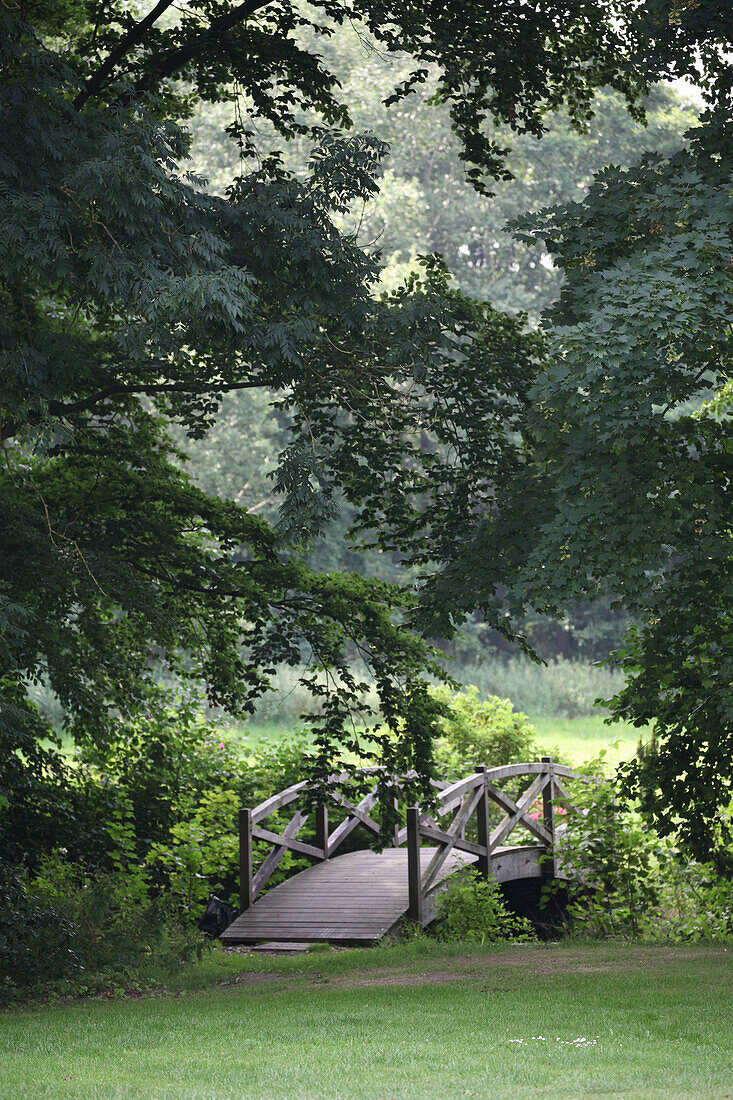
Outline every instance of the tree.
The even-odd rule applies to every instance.
[[[634,104],[651,80],[698,65],[700,32],[712,5],[647,4],[642,11],[622,0],[395,5],[327,0],[308,15],[288,2],[194,0],[171,20],[172,0],[158,0],[142,18],[122,0],[21,3],[2,22],[2,360],[0,371],[3,518],[2,613],[9,625],[2,682],[7,781],[38,779],[44,765],[23,684],[44,674],[64,702],[77,735],[104,739],[112,706],[124,713],[145,702],[152,658],[203,678],[211,700],[234,711],[252,704],[274,662],[312,654],[313,690],[326,693],[313,770],[323,776],[339,745],[356,743],[347,723],[360,691],[345,662],[349,644],[365,657],[376,680],[389,733],[379,740],[385,764],[429,774],[432,707],[417,668],[425,663],[424,647],[394,619],[408,601],[404,593],[364,579],[314,576],[263,520],[197,489],[175,464],[166,425],[179,421],[193,437],[206,431],[225,391],[267,387],[293,414],[293,438],[277,475],[286,497],[282,526],[292,541],[303,538],[328,515],[337,485],[356,510],[355,527],[424,570],[453,556],[458,531],[467,541],[509,490],[523,461],[520,434],[544,342],[511,319],[450,289],[445,270],[434,260],[387,297],[374,299],[377,260],[336,229],[333,218],[374,193],[382,147],[371,137],[341,137],[328,128],[349,121],[332,74],[296,37],[303,28],[327,36],[330,20],[361,19],[383,49],[413,55],[417,68],[393,93],[398,102],[438,67],[437,97],[446,102],[475,186],[506,173],[505,150],[483,123],[500,120],[519,132],[541,134],[544,114],[566,102],[571,118],[583,122],[597,87],[609,84]],[[306,179],[295,179],[274,154],[257,163],[250,119],[235,127],[246,166],[226,198],[204,194],[176,170],[189,141],[178,123],[198,96],[215,101],[233,80],[246,91],[254,120],[265,119],[284,137],[311,131],[315,145]],[[337,691],[315,679],[334,670],[342,677]],[[319,128],[302,119],[308,109],[320,114]]]
[[[422,90],[388,109],[383,103],[397,76],[407,78],[411,63],[410,57],[385,59],[376,48],[369,49],[351,26],[337,28],[322,51],[339,77],[357,129],[378,134],[390,147],[379,178],[379,193],[344,218],[344,230],[357,232],[363,247],[378,246],[386,269],[381,281],[391,286],[419,253],[441,253],[460,289],[476,298],[490,300],[496,308],[538,316],[559,293],[562,272],[552,267],[538,241],[531,248],[506,231],[507,223],[520,215],[583,198],[595,173],[611,162],[625,168],[650,150],[667,156],[681,146],[683,133],[697,121],[695,111],[671,88],[658,85],[644,101],[646,123],[631,118],[620,95],[600,90],[592,100],[593,117],[578,131],[564,110],[545,117],[543,136],[514,135],[509,127],[498,128],[502,142],[510,148],[506,163],[512,179],[491,181],[492,196],[481,194],[468,182],[447,107],[430,103],[436,80],[430,78]],[[221,194],[239,169],[237,147],[223,135],[234,118],[234,103],[200,104],[189,123],[193,138],[191,153],[196,170]],[[307,160],[307,137],[280,143],[285,164],[294,171]]]
[[[1,393],[4,662],[2,672],[5,828],[11,836],[41,787],[50,756],[38,746],[43,733],[23,686],[45,676],[65,708],[75,737],[102,740],[113,735],[113,711],[129,714],[147,703],[153,685],[153,661],[203,681],[210,701],[235,713],[250,708],[277,662],[307,663],[313,692],[323,698],[313,771],[326,774],[340,745],[367,751],[376,738],[386,763],[403,772],[417,764],[424,782],[430,772],[429,732],[436,711],[421,673],[432,665],[426,647],[398,624],[410,595],[368,578],[314,575],[267,522],[227,500],[207,496],[181,471],[166,425],[181,422],[193,437],[205,431],[226,391],[263,387],[292,412],[295,435],[277,476],[286,500],[281,526],[296,543],[329,514],[334,486],[320,453],[341,451],[355,470],[367,462],[399,513],[400,494],[389,482],[396,466],[421,493],[434,473],[446,488],[508,466],[514,445],[507,436],[488,456],[468,434],[467,392],[481,376],[483,396],[469,413],[511,424],[532,373],[539,343],[516,323],[451,291],[440,265],[427,262],[422,279],[378,301],[370,293],[378,272],[376,260],[335,229],[332,214],[371,194],[382,149],[374,139],[320,133],[305,181],[288,176],[275,156],[241,177],[226,199],[203,194],[174,170],[187,145],[183,131],[161,113],[170,99],[106,84],[107,103],[90,102],[102,85],[90,74],[85,85],[38,28],[5,20],[3,46],[3,342]],[[358,737],[351,722],[368,713],[350,665],[361,656],[377,684],[388,735]],[[424,455],[418,441],[425,426],[464,460],[444,452]],[[446,524],[451,503],[435,495],[432,522]],[[467,367],[465,391],[453,392],[451,379],[460,362]]]
[[[600,174],[583,203],[561,207],[519,222],[523,232],[541,236],[566,275],[565,287],[544,325],[549,348],[547,364],[533,387],[526,462],[497,512],[483,525],[469,553],[447,569],[431,599],[435,608],[485,602],[496,611],[502,581],[512,589],[506,604],[514,611],[528,603],[555,613],[572,599],[606,595],[623,604],[638,621],[617,659],[630,678],[613,705],[615,716],[656,727],[653,743],[623,769],[627,791],[637,796],[662,833],[678,831],[698,858],[730,859],[730,804],[733,776],[732,555],[733,475],[729,407],[720,399],[706,405],[703,400],[723,391],[731,376],[732,244],[733,141],[727,110],[718,107],[689,137],[688,147],[669,158],[649,157],[628,171],[610,168]]]

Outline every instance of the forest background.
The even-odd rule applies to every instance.
[[[341,231],[353,234],[361,247],[381,252],[381,289],[394,289],[417,265],[418,256],[437,253],[443,257],[458,288],[509,313],[526,314],[533,325],[557,298],[564,277],[541,243],[521,241],[509,225],[521,215],[582,200],[596,173],[609,164],[628,168],[648,152],[667,156],[683,146],[685,132],[696,123],[700,102],[691,84],[656,85],[646,103],[646,125],[632,118],[619,93],[607,89],[596,94],[591,120],[580,131],[562,110],[548,116],[543,137],[497,132],[511,149],[506,164],[512,178],[492,183],[490,197],[471,187],[447,106],[434,103],[435,74],[407,100],[385,107],[392,88],[407,79],[412,68],[411,58],[383,54],[364,29],[347,22],[316,47],[337,76],[357,131],[372,134],[389,145],[375,195],[336,220]],[[529,643],[545,664],[525,658],[476,611],[463,626],[458,637],[436,640],[448,657],[447,670],[461,682],[478,686],[480,693],[508,697],[535,719],[596,718],[585,725],[593,747],[614,736],[635,736],[622,728],[599,732],[603,708],[594,704],[615,694],[623,682],[622,674],[607,663],[612,652],[618,649],[629,623],[628,615],[603,600],[571,603],[563,620],[530,612],[521,625]],[[188,469],[206,493],[222,495],[276,524],[281,500],[273,486],[279,456],[288,444],[289,420],[272,407],[271,394],[242,390],[224,397],[217,420],[202,440],[179,439],[189,456]],[[247,114],[247,100],[233,87],[230,102],[198,104],[189,125],[193,140],[186,166],[215,192],[224,195],[241,166],[240,151],[232,132]],[[305,558],[315,571],[346,570],[392,582],[409,584],[410,572],[396,553],[357,549],[344,535],[354,511],[341,499],[338,517],[309,546]],[[292,672],[283,668],[276,679],[276,692],[259,703],[259,721],[285,726],[310,702]],[[263,149],[279,148],[288,171],[305,173],[311,146],[304,137],[285,142],[259,119],[252,138]],[[560,723],[551,724],[552,734],[562,739]]]

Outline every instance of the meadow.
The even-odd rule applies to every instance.
[[[174,1100],[338,1098],[342,1100],[444,1100],[449,1097],[538,1098],[570,1100],[591,1095],[622,1096],[637,1100],[722,1100],[733,1095],[729,1069],[733,1061],[733,955],[723,947],[670,947],[618,943],[508,946],[442,945],[422,938],[402,945],[283,958],[231,956],[218,964],[230,973],[215,987],[199,991],[191,986],[143,997],[114,996],[16,1011],[0,1016],[0,1052],[5,1100],[146,1097]]]

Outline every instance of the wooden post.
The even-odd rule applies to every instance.
[[[480,856],[475,865],[479,873],[484,879],[488,879],[490,875],[490,858],[488,847],[490,832],[489,802],[486,784],[486,773],[489,768],[485,765],[476,765],[476,771],[483,774],[483,793],[476,807],[477,829],[477,843],[487,849],[485,854]]]
[[[547,765],[547,770],[550,776],[550,781],[543,791],[543,819],[545,827],[551,835],[551,842],[554,850],[555,838],[554,786],[553,771],[553,761],[551,756],[542,756],[542,763]],[[555,872],[554,851],[552,858],[545,861],[542,866],[545,874],[554,878]]]
[[[329,856],[328,845],[329,832],[328,811],[328,807],[326,803],[320,803],[316,806],[315,813],[315,846],[323,851],[323,858],[327,860]]]
[[[392,831],[392,843],[393,847],[399,847],[400,842],[399,837],[400,829],[399,820],[396,820]],[[399,810],[399,800],[397,796],[395,796],[392,801],[396,814]]]
[[[252,845],[252,809],[239,809],[239,867],[240,889],[240,911],[245,912],[253,903],[253,868]]]
[[[422,927],[423,905],[421,878],[420,849],[420,812],[419,807],[412,806],[407,808],[407,851],[408,873],[408,893],[409,899],[408,918]]]

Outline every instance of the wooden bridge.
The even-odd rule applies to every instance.
[[[471,775],[452,783],[435,783],[436,803],[428,812],[414,806],[407,808],[405,827],[393,829],[392,846],[379,852],[368,849],[334,855],[357,827],[379,836],[380,826],[370,814],[379,800],[373,788],[356,804],[347,801],[338,788],[343,776],[334,777],[333,791],[312,810],[302,805],[279,831],[262,826],[269,817],[276,826],[284,808],[307,801],[308,784],[301,781],[253,808],[239,811],[241,915],[220,936],[225,945],[264,941],[297,942],[372,943],[389,934],[405,916],[423,928],[435,918],[435,897],[446,877],[461,866],[474,864],[483,876],[493,876],[499,883],[555,875],[553,851],[557,810],[569,801],[564,782],[577,777],[572,771],[543,756],[542,761],[491,768],[479,767]],[[261,894],[287,851],[306,858],[314,864]],[[381,769],[363,769],[361,776],[377,785]],[[507,845],[510,835],[521,832],[530,843]],[[329,832],[329,808],[341,818]],[[312,817],[310,840],[298,839]],[[263,858],[254,872],[254,849],[262,851]]]

